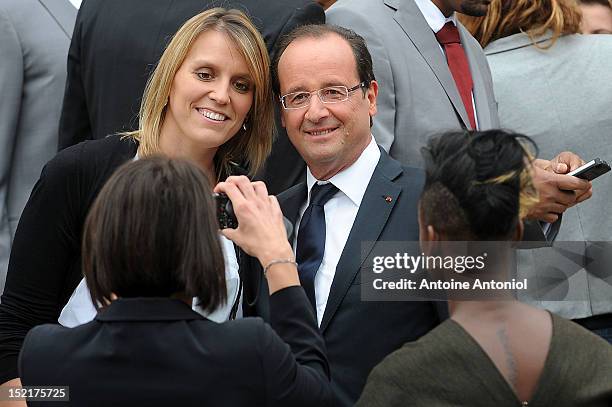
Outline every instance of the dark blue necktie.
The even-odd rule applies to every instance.
[[[317,271],[321,264],[324,252],[326,234],[324,205],[339,189],[332,184],[328,183],[322,185],[316,184],[312,187],[310,198],[310,202],[301,219],[297,238],[296,257],[300,281],[316,313],[316,304],[314,286],[314,281]]]

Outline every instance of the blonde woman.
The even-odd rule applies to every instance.
[[[211,185],[235,173],[239,163],[252,175],[260,168],[271,148],[273,123],[273,109],[269,76],[269,59],[264,42],[254,25],[240,11],[215,8],[194,16],[181,27],[168,45],[146,87],[140,113],[139,129],[131,134],[113,135],[101,140],[85,142],[62,151],[46,165],[25,209],[16,233],[6,286],[0,307],[0,381],[4,382],[17,377],[17,356],[26,332],[35,325],[56,322],[62,309],[81,280],[81,236],[84,222],[90,206],[105,182],[118,166],[128,161],[155,155],[187,159],[203,170]],[[226,319],[237,293],[237,284],[230,284],[236,273],[233,245],[223,241],[228,282],[228,299],[222,319]],[[89,313],[87,301],[78,301],[71,314],[78,320],[81,312]],[[75,297],[89,299],[82,292]]]
[[[557,151],[572,151],[587,161],[599,157],[608,161],[612,158],[612,116],[610,112],[612,93],[610,86],[612,82],[612,35],[579,35],[581,16],[576,0],[492,0],[487,15],[481,18],[461,17],[466,26],[483,46],[491,69],[495,94],[498,104],[501,126],[530,136],[538,143],[542,157]],[[522,299],[574,320],[612,343],[612,287],[607,283],[612,269],[610,256],[612,235],[612,176],[605,175],[593,181],[593,198],[568,209],[563,215],[563,222],[556,240],[584,242],[583,249],[576,252],[576,267],[565,271],[558,286],[552,287],[550,292],[568,292],[567,297],[530,296]],[[535,278],[539,275],[543,277],[548,264],[541,264],[542,257],[533,252],[521,254],[521,270]]]

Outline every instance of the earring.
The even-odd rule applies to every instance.
[[[244,132],[245,131],[246,133],[247,129],[246,122],[247,121],[243,122],[242,128]]]

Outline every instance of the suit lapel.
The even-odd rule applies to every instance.
[[[469,64],[473,82],[473,90],[474,100],[478,122],[479,129],[489,129],[498,126],[491,122],[492,114],[489,103],[488,89],[491,85],[485,84],[485,78],[491,76],[481,70],[484,68],[477,63],[478,59],[475,54],[481,51],[471,45],[466,39],[470,34],[462,24],[458,24],[462,44],[466,54]]]
[[[282,193],[278,196],[279,203],[284,216],[291,222],[294,227],[289,239],[289,240],[292,245],[297,232],[295,226],[299,215],[299,211],[302,205],[306,202],[308,193],[306,183],[302,182],[290,188]]]
[[[381,157],[368,185],[342,254],[338,263],[320,328],[324,332],[343,300],[349,288],[360,269],[362,263],[372,250],[374,243],[379,237],[396,202],[401,192],[401,187],[392,182],[403,172],[400,164],[394,160],[390,159],[385,152],[381,150]]]
[[[450,72],[444,55],[436,38],[416,4],[412,1],[402,1],[397,5],[397,9],[394,18],[406,34],[427,63],[446,93],[455,110],[466,128],[470,128],[469,119],[453,78]],[[388,6],[395,7],[393,0],[384,0]]]
[[[40,4],[46,9],[53,18],[60,26],[68,38],[71,38],[73,31],[77,13],[77,9],[67,0],[39,0]]]

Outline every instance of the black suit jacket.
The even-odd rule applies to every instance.
[[[98,139],[117,132],[137,129],[138,125],[138,113],[146,82],[172,36],[185,21],[203,10],[220,5],[226,8],[237,8],[246,12],[261,32],[270,54],[281,36],[299,25],[310,23],[323,23],[325,19],[323,8],[312,0],[139,0],[84,0],[78,13],[69,53],[67,82],[60,122],[59,150],[87,139]],[[277,193],[296,183],[303,173],[304,163],[289,141],[281,125],[277,111],[277,138],[267,165],[261,176],[267,183],[270,191]]]
[[[302,287],[291,287],[274,293],[270,298],[273,309],[272,328],[258,318],[246,318],[220,324],[207,320],[181,301],[165,298],[141,298],[119,299],[97,315],[94,321],[72,329],[54,325],[43,325],[33,328],[25,339],[19,361],[20,376],[23,385],[40,386],[69,386],[70,406],[282,406],[310,406],[329,405],[332,397],[323,341],[317,329],[313,314],[306,308],[308,303]],[[50,406],[56,403],[41,402],[40,406]],[[29,401],[30,406],[39,405]]]
[[[385,357],[406,342],[415,340],[437,325],[440,319],[435,306],[428,302],[361,302],[360,270],[366,257],[374,248],[375,241],[418,241],[417,206],[418,198],[424,182],[424,175],[422,170],[402,166],[381,150],[381,157],[369,183],[342,254],[338,263],[320,328],[326,343],[332,376],[332,386],[337,398],[337,404],[345,406],[353,405],[359,396],[371,369]],[[241,261],[245,290],[245,314],[262,316],[266,321],[269,317],[269,305],[265,295],[267,288],[266,282],[261,276],[261,269],[254,258],[244,257]],[[285,216],[295,224],[299,215],[299,210],[307,198],[306,183],[301,183],[279,195],[278,199]],[[362,254],[362,242],[371,242]]]

